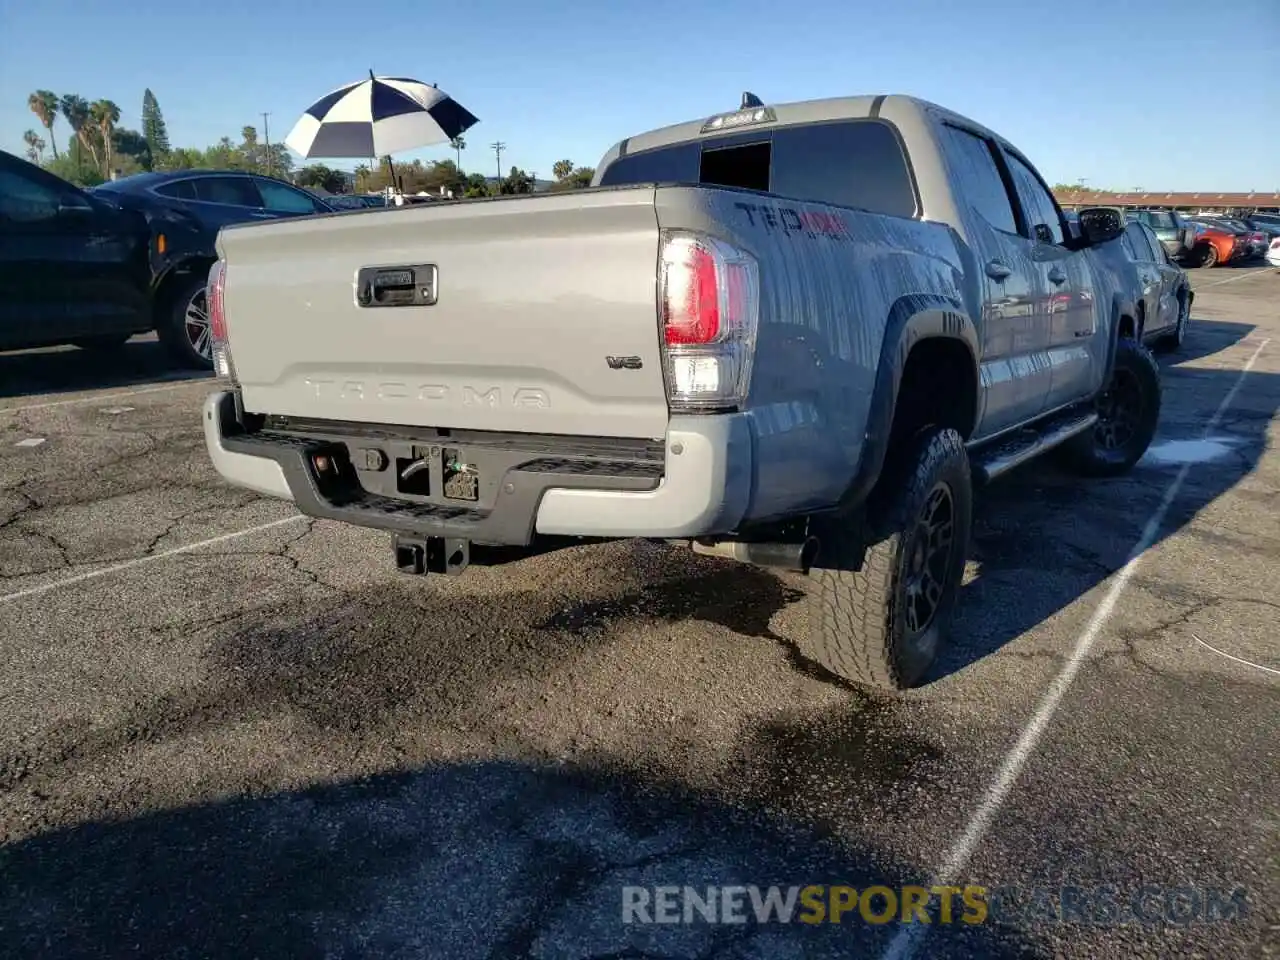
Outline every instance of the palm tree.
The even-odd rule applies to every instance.
[[[27,154],[30,160],[34,163],[42,163],[43,159],[43,151],[46,145],[45,141],[32,129],[28,129],[23,136],[24,141],[27,145]]]
[[[53,133],[54,126],[59,110],[59,97],[51,91],[45,90],[37,90],[29,95],[28,106],[48,132],[49,140],[55,159],[59,157],[59,153]]]
[[[80,170],[82,163],[82,153],[86,146],[94,159],[95,165],[99,163],[93,139],[89,135],[92,129],[88,126],[89,114],[89,105],[85,99],[76,94],[67,94],[60,97],[59,106],[62,114],[71,128],[75,137],[76,168]]]
[[[461,171],[461,159],[460,161],[461,152],[466,146],[466,142],[464,137],[460,135],[450,139],[450,144],[455,150],[457,160],[456,165],[458,170]]]
[[[115,103],[107,99],[102,99],[94,103],[91,108],[91,116],[96,125],[103,146],[102,169],[103,176],[110,179],[111,175],[112,155],[112,135],[115,125],[120,120],[120,109]]]

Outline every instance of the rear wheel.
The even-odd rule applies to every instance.
[[[1184,345],[1186,338],[1187,328],[1190,318],[1190,307],[1187,297],[1179,297],[1179,310],[1176,323],[1172,331],[1162,336],[1156,345],[1162,352],[1171,352],[1176,351]]]
[[[1205,243],[1200,253],[1199,261],[1201,266],[1205,268],[1209,268],[1216,267],[1219,262],[1219,257],[1217,249],[1215,245],[1211,243]]]
[[[852,526],[835,521],[821,535],[818,555],[810,571],[819,588],[818,604],[808,652],[827,669],[852,682],[897,691],[919,684],[949,637],[966,558],[972,518],[972,477],[963,439],[956,430],[931,428],[915,436],[896,468],[886,475],[872,502],[874,515],[885,518],[883,529],[873,532],[870,548]]]
[[[161,308],[158,336],[174,360],[182,366],[197,369],[212,369],[211,331],[206,299],[206,277],[196,274],[179,281],[173,290],[173,294]]]
[[[1098,419],[1093,429],[1081,433],[1064,444],[1061,450],[1066,466],[1084,475],[1100,477],[1117,476],[1128,472],[1146,452],[1156,432],[1161,406],[1162,392],[1158,366],[1151,352],[1136,340],[1121,337],[1111,378],[1094,400]]]

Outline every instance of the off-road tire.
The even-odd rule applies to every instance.
[[[822,533],[819,552],[809,572],[819,587],[808,653],[829,671],[856,684],[894,691],[919,685],[948,638],[965,565],[972,522],[972,474],[963,439],[954,429],[929,428],[911,439],[872,495],[867,515],[883,519],[869,531],[870,547],[851,525],[834,522]],[[926,509],[938,488],[944,488],[950,504],[951,538],[948,552],[933,565],[938,592],[933,615],[919,630],[908,629],[914,607],[908,610]]]
[[[1062,461],[1067,468],[1084,476],[1097,477],[1112,477],[1126,474],[1145,454],[1156,432],[1161,408],[1162,390],[1159,368],[1150,350],[1136,340],[1125,337],[1119,340],[1112,376],[1094,400],[1101,419],[1094,427],[1070,439],[1060,449]]]
[[[194,298],[205,290],[208,278],[198,273],[179,280],[165,299],[157,308],[157,333],[159,340],[174,361],[183,368],[206,370],[211,370],[213,366],[211,356],[203,356],[196,348],[187,330],[187,311]]]

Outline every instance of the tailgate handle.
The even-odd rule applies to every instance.
[[[359,307],[430,306],[437,302],[437,267],[433,264],[417,264],[415,265],[369,266],[358,269],[356,280],[356,300]]]

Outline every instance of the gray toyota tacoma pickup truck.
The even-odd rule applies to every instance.
[[[801,648],[851,681],[898,690],[921,682],[949,631],[965,562],[975,487],[1052,448],[1083,475],[1117,475],[1135,465],[1155,433],[1160,401],[1159,371],[1142,343],[1137,298],[1094,248],[1117,240],[1124,226],[1113,210],[1085,210],[1070,228],[1041,176],[1021,152],[991,130],[936,105],[901,95],[864,96],[770,105],[747,93],[740,109],[628,138],[607,151],[588,190],[364,211],[223,228],[209,287],[216,370],[224,382],[203,407],[206,446],[218,472],[231,483],[294,502],[304,514],[390,531],[397,566],[411,573],[460,573],[470,562],[604,537],[685,541],[698,551],[815,577],[813,631]]]

